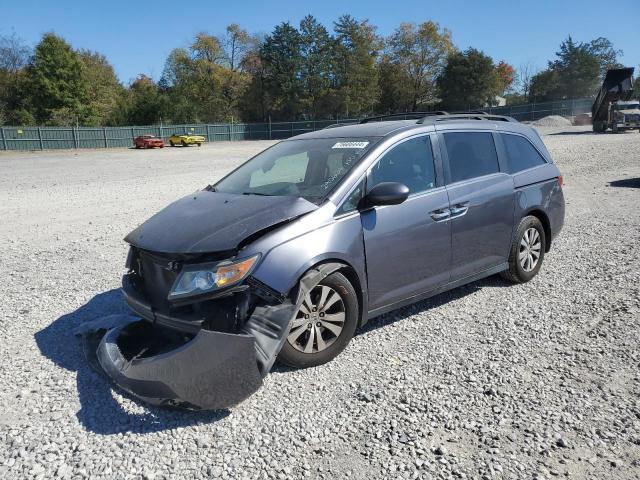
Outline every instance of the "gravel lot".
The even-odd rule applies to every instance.
[[[122,240],[126,233],[170,201],[210,183],[244,159],[266,147],[270,142],[218,143],[197,148],[142,151],[124,149],[0,154],[0,270],[7,276],[0,311],[0,477],[7,478],[357,478],[629,478],[640,478],[640,149],[638,133],[594,135],[580,126],[558,130],[542,129],[543,138],[564,174],[568,213],[564,231],[547,257],[541,273],[530,284],[514,286],[492,277],[373,320],[354,339],[344,353],[328,365],[298,372],[276,367],[259,393],[231,411],[200,413],[175,412],[149,408],[122,395],[89,369],[71,332],[75,325],[98,316],[125,311],[118,289],[127,249]]]

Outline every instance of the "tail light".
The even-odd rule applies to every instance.
[[[557,177],[558,183],[561,188],[564,185],[563,176],[561,175]]]

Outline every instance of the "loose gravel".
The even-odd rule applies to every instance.
[[[539,127],[562,127],[571,126],[572,122],[567,118],[557,115],[551,115],[542,118],[538,120],[531,122],[531,125]]]
[[[127,397],[89,369],[71,330],[79,323],[102,315],[126,311],[118,289],[127,249],[122,239],[128,231],[172,200],[212,182],[242,160],[266,147],[269,142],[242,142],[150,151],[108,150],[0,154],[0,270],[5,276],[0,316],[0,478],[116,478],[139,479],[190,478],[357,478],[584,478],[631,479],[640,477],[640,256],[640,134],[594,134],[584,127],[542,130],[544,140],[564,174],[567,209],[566,225],[537,277],[529,284],[513,286],[493,277],[372,320],[336,360],[324,366],[298,371],[277,367],[257,394],[228,412],[187,413],[150,408]]]

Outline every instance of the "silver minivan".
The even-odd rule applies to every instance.
[[[346,347],[356,330],[372,317],[496,273],[513,282],[527,282],[537,274],[563,224],[565,207],[560,173],[536,131],[508,117],[473,113],[427,115],[411,120],[398,120],[391,116],[365,119],[362,123],[321,130],[283,140],[252,158],[216,183],[171,204],[130,233],[125,239],[131,246],[123,283],[124,296],[135,316],[104,330],[96,355],[101,366],[122,388],[152,403],[193,408],[221,408],[235,404],[257,390],[276,359],[293,367],[317,366],[334,358]]]

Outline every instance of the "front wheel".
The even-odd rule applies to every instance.
[[[186,141],[182,140],[182,141],[181,143],[183,147],[187,147],[188,145]]]
[[[335,272],[324,279],[307,294],[291,322],[290,330],[278,358],[284,364],[297,368],[304,368],[321,365],[335,358],[347,345],[355,333],[358,321],[358,302],[356,293],[353,287],[346,277],[339,272]]]
[[[509,258],[509,268],[505,271],[501,272],[501,276],[507,280],[516,283],[521,283],[528,282],[539,272],[544,258],[546,245],[546,237],[544,229],[539,219],[534,216],[526,216],[520,222],[513,238]]]
[[[169,142],[171,147],[175,147],[175,145],[174,141],[170,140],[170,142]]]

